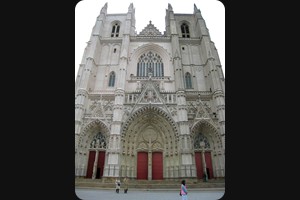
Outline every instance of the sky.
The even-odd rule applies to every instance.
[[[79,66],[83,57],[83,53],[88,41],[90,40],[91,33],[101,9],[107,1],[107,14],[127,13],[130,3],[133,3],[135,10],[136,26],[136,31],[138,35],[148,24],[151,19],[153,25],[163,34],[165,30],[165,20],[166,10],[168,7],[168,3],[170,3],[173,9],[174,14],[193,14],[194,10],[194,3],[200,11],[204,19],[210,35],[211,40],[213,41],[218,52],[223,72],[225,78],[225,8],[221,1],[213,0],[152,0],[148,1],[142,0],[83,0],[78,2],[75,8],[75,80],[77,75]]]

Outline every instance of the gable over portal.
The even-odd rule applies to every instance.
[[[125,134],[128,128],[134,120],[144,115],[145,113],[150,112],[155,115],[159,116],[166,120],[172,128],[175,136],[177,138],[179,137],[179,133],[177,125],[171,116],[167,113],[158,107],[154,106],[151,106],[151,103],[150,105],[144,106],[140,108],[131,114],[131,116],[129,116],[123,125],[122,130],[122,135]]]

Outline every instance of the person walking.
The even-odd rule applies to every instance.
[[[126,176],[123,181],[124,183],[124,193],[127,193],[128,189],[128,180]]]
[[[184,180],[182,180],[181,183],[180,195],[182,198],[182,200],[188,200],[187,195],[188,194],[186,186],[186,181]]]
[[[121,183],[119,179],[116,179],[115,181],[116,189],[116,193],[119,193]]]

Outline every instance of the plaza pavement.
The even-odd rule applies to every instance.
[[[179,195],[179,189],[177,190],[172,189],[168,190],[163,190],[155,189],[157,190],[135,189],[129,189],[128,193],[124,195],[124,191],[121,187],[120,193],[116,193],[114,189],[106,189],[84,188],[75,188],[76,195],[79,199],[86,200],[181,200],[181,197]],[[202,189],[198,189],[188,190],[188,200],[219,200],[223,196],[225,192],[225,188],[208,188]]]

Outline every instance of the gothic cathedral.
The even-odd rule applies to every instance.
[[[162,34],[151,22],[137,35],[135,28],[135,9],[131,3],[128,8],[128,12],[123,14],[107,14],[107,2],[101,10],[98,16],[82,58],[75,84],[75,177],[94,179],[108,179],[116,177],[126,177],[137,180],[166,180],[184,178],[194,179],[213,178],[225,178],[225,80],[216,48],[210,37],[208,30],[200,11],[194,3],[194,14],[175,14],[170,3],[166,9],[165,22],[165,30]]]

